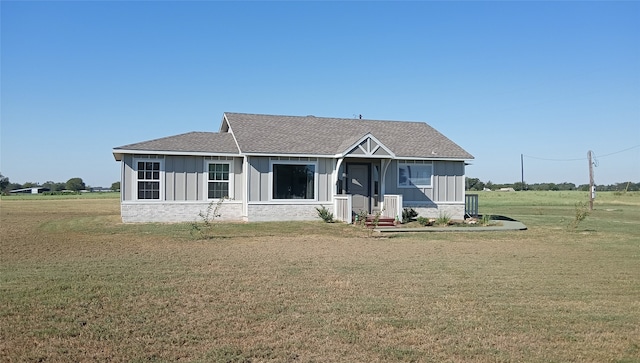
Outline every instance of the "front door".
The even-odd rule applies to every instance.
[[[370,205],[371,200],[370,171],[370,164],[347,164],[347,193],[352,195],[352,202],[353,212],[357,214],[364,210],[367,214],[371,212]]]

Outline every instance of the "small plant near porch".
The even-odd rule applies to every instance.
[[[435,224],[441,226],[445,226],[449,225],[452,221],[451,217],[448,213],[444,212],[440,212],[440,213],[437,219],[436,217]]]
[[[319,218],[320,218],[326,223],[333,223],[334,221],[334,215],[326,208],[322,204],[320,208],[317,207],[315,208],[317,212]]]

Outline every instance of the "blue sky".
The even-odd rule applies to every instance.
[[[111,153],[113,147],[192,131],[218,131],[223,112],[352,117],[361,113],[365,118],[427,122],[475,156],[466,175],[499,184],[521,181],[520,154],[524,154],[525,182],[588,183],[587,150],[593,150],[598,162],[594,175],[597,184],[640,180],[640,2],[281,2],[147,1],[37,2],[1,1],[0,95],[1,99],[0,172],[14,183],[60,181],[79,176],[90,186],[108,186],[119,179],[120,168]]]

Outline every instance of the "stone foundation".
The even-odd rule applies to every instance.
[[[188,222],[201,221],[200,213],[206,214],[210,203],[208,202],[160,202],[146,203],[142,202],[128,203],[121,203],[121,216],[124,223],[174,222]],[[242,210],[242,204],[238,202],[230,202],[226,201],[221,204],[218,212],[220,216],[214,219],[218,221],[243,221]],[[215,202],[212,208],[216,207]]]
[[[413,208],[417,212],[419,216],[427,218],[437,218],[442,215],[446,215],[455,220],[463,220],[465,213],[465,204],[430,204],[428,205],[405,205],[404,208]]]
[[[317,204],[248,204],[248,221],[252,222],[275,221],[297,221],[320,220],[317,212],[316,207],[320,208],[321,206]],[[333,213],[333,207],[332,203],[325,203],[324,205],[329,211]]]

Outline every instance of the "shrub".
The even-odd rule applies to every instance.
[[[404,208],[402,212],[402,223],[406,223],[410,222],[415,219],[418,215],[418,213],[412,208]]]
[[[570,226],[574,229],[578,228],[579,223],[583,221],[589,214],[588,207],[586,202],[577,202],[575,205],[575,219],[571,222]]]
[[[482,226],[488,226],[491,224],[492,216],[493,215],[482,215],[480,222]]]
[[[319,209],[318,207],[315,208],[318,214],[319,218],[320,218],[326,223],[330,223],[334,222],[334,217],[333,213],[332,213],[322,205]]]
[[[440,212],[438,217],[435,221],[435,224],[445,226],[450,224],[451,220],[451,219],[450,215],[445,212]]]
[[[420,225],[424,226],[428,226],[432,225],[432,223],[430,219],[425,217],[417,217],[417,220]]]
[[[361,209],[357,215],[356,214],[356,219],[354,222],[357,224],[366,225],[366,221],[368,214],[366,211],[362,210]]]
[[[191,227],[191,234],[192,236],[197,234],[199,238],[212,238],[213,236],[212,231],[214,226],[213,222],[216,218],[221,216],[219,210],[225,198],[221,198],[217,201],[211,201],[208,206],[205,212],[201,211],[198,215],[199,221],[192,222]]]

